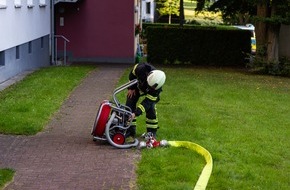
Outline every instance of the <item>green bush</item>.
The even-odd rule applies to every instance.
[[[145,25],[144,30],[144,35],[147,39],[148,61],[152,63],[163,63],[172,64],[176,63],[200,65],[230,66],[243,65],[247,54],[251,53],[251,35],[249,31],[232,29],[221,27],[212,27],[194,26],[186,25],[181,28],[177,25],[168,25],[160,24],[158,25]]]
[[[260,59],[257,57],[255,58],[254,58],[253,62],[248,65],[250,69],[251,72],[261,74],[272,75],[277,76],[281,76],[290,77],[290,60],[285,57],[281,57],[279,61],[277,62],[267,62],[262,60],[264,59]]]

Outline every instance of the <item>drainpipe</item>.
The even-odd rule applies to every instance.
[[[55,43],[54,39],[55,35],[54,30],[55,30],[55,26],[54,21],[55,23],[54,16],[54,1],[56,0],[52,0],[51,3],[51,64],[54,65],[55,65]]]
[[[142,0],[140,0],[140,11],[139,15],[140,13],[139,18],[139,23],[142,30]]]

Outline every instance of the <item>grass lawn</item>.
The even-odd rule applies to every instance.
[[[91,66],[72,66],[70,67],[50,67],[39,70],[28,76],[22,81],[0,92],[0,113],[6,113],[1,115],[0,126],[0,133],[11,134],[33,135],[42,130],[54,113],[58,110],[62,103],[68,96],[72,90],[76,87],[89,71],[95,68]]]
[[[5,185],[6,184],[12,180],[13,179],[14,171],[10,169],[0,169],[0,189],[2,189]]]
[[[170,68],[166,67],[167,80],[161,95],[161,101],[157,104],[160,127],[158,134],[158,139],[185,141],[195,142],[206,148],[212,155],[214,163],[213,172],[206,189],[289,189],[290,183],[290,143],[289,139],[290,133],[290,79],[270,76],[258,76],[228,69],[210,69],[185,67],[181,68],[175,67]],[[168,148],[142,149],[142,158],[137,170],[139,187],[143,190],[156,189],[192,189],[194,186],[205,163],[203,158],[190,150],[172,147]],[[141,115],[137,129],[139,135],[146,131],[144,117]],[[123,82],[128,79],[125,75]]]

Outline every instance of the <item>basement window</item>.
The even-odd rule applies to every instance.
[[[47,6],[46,1],[47,0],[39,0],[39,7],[43,7]]]
[[[16,46],[16,59],[20,59],[20,47],[18,46]]]
[[[28,53],[31,54],[32,52],[32,42],[30,42],[32,41],[28,42]]]
[[[29,8],[33,8],[34,6],[34,2],[33,1],[35,0],[27,0],[27,7]]]
[[[14,4],[15,8],[21,8],[22,4],[21,5],[21,0],[14,0]]]
[[[5,52],[4,51],[0,51],[0,66],[4,66],[5,64]]]
[[[41,37],[41,48],[44,48],[44,37]]]
[[[6,9],[7,8],[7,4],[6,0],[0,0],[0,9]]]

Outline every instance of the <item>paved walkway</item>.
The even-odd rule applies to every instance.
[[[136,164],[140,157],[138,150],[134,149],[118,149],[106,144],[99,144],[93,141],[90,133],[97,111],[98,107],[102,100],[109,98],[118,80],[128,66],[124,65],[99,65],[97,69],[90,74],[74,91],[48,125],[44,131],[34,136],[10,136],[0,135],[0,168],[12,168],[16,170],[14,181],[7,186],[4,190],[71,190],[75,189],[80,190],[88,190],[93,189],[97,190],[136,189],[136,173],[135,175]]]

